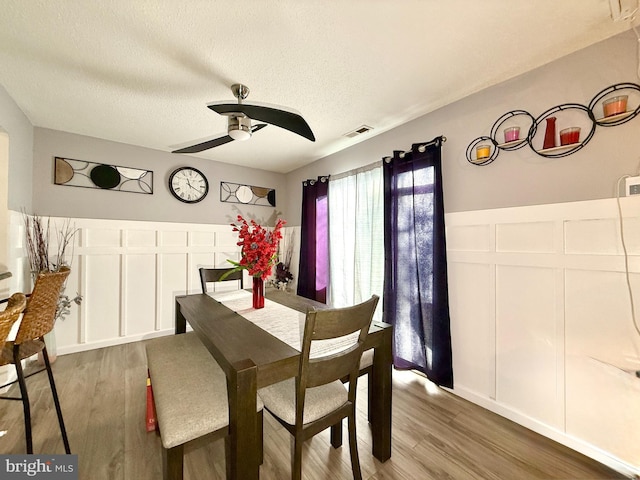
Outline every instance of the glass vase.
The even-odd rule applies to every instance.
[[[546,117],[546,127],[543,145],[543,149],[547,149],[556,147],[556,117]]]
[[[253,277],[253,309],[259,309],[264,307],[264,280],[260,277]]]

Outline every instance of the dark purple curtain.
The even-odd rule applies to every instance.
[[[393,351],[395,367],[401,369],[414,369],[425,373],[430,380],[439,385],[453,388],[453,376],[447,277],[446,249],[441,164],[441,150],[442,136],[431,142],[413,145],[410,153],[395,152],[393,158],[386,158],[383,163],[384,173],[385,217],[385,277],[383,302],[384,320],[394,326],[394,338]]]
[[[301,242],[297,294],[326,304],[329,275],[328,248],[328,176],[324,176],[317,179],[303,181],[302,215],[301,224]]]

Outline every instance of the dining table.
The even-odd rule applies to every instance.
[[[251,292],[245,291],[182,295],[175,298],[175,334],[186,333],[187,323],[195,332],[226,374],[229,411],[229,442],[227,470],[231,479],[251,480],[259,478],[260,455],[259,451],[262,439],[258,439],[257,392],[260,388],[294,377],[298,374],[301,355],[299,345],[305,314],[310,309],[327,309],[327,305],[287,292],[272,288],[266,288],[264,309],[252,309]],[[392,357],[392,329],[389,324],[373,320],[367,337],[364,350],[374,349],[373,364],[369,372],[368,415],[372,436],[372,455],[383,463],[391,457]],[[335,447],[341,444],[341,424],[332,428],[331,442]]]

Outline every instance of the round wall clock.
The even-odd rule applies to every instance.
[[[196,203],[204,199],[208,193],[209,189],[208,181],[202,172],[192,167],[180,167],[173,171],[169,178],[168,185],[171,192],[178,200],[187,203]]]

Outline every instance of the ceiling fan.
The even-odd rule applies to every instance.
[[[228,102],[207,104],[207,107],[219,114],[228,117],[228,134],[220,137],[172,151],[172,153],[196,153],[228,143],[234,140],[244,141],[250,138],[252,134],[271,124],[290,131],[315,142],[315,137],[308,124],[300,114],[285,107],[276,108],[262,104],[247,104],[242,102],[249,95],[249,88],[241,84],[235,84],[230,87],[238,102],[236,103]],[[260,121],[266,123],[252,125],[252,120]]]

